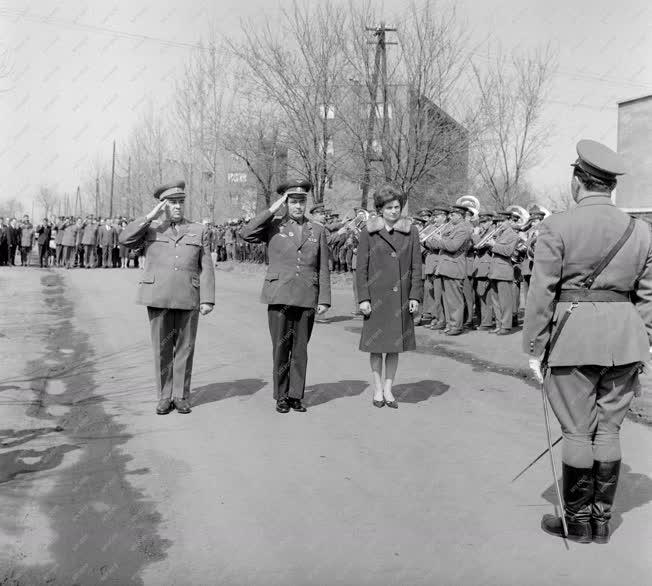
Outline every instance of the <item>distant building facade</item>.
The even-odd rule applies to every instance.
[[[652,221],[652,94],[618,103],[618,151],[626,160],[628,167],[627,174],[619,178],[615,199],[616,205],[624,211],[633,215]]]

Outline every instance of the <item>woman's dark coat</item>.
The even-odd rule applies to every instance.
[[[375,353],[388,353],[408,351],[416,348],[413,317],[409,312],[409,300],[413,299],[421,302],[423,297],[423,282],[421,278],[422,266],[420,246],[417,229],[406,218],[401,218],[395,225],[391,235],[386,229],[383,219],[375,217],[369,220],[365,229],[361,231],[358,245],[356,275],[359,298],[360,302],[367,301],[371,302],[371,315],[364,319],[362,334],[359,348],[363,351]]]

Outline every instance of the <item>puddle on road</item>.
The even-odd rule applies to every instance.
[[[26,430],[0,430],[0,447],[8,450],[0,454],[0,483],[9,498],[21,499],[29,490],[28,483],[32,482],[37,495],[39,478],[45,470],[52,487],[42,498],[41,511],[50,521],[48,531],[55,536],[49,547],[51,565],[39,560],[14,560],[10,568],[0,567],[0,585],[20,575],[20,584],[61,583],[100,583],[108,578],[106,568],[111,568],[111,583],[130,585],[143,583],[139,576],[147,564],[165,558],[169,543],[156,533],[161,521],[154,504],[129,485],[127,467],[131,458],[123,453],[121,447],[131,436],[103,408],[103,398],[95,394],[94,367],[97,361],[87,336],[73,327],[74,305],[66,296],[63,276],[48,272],[41,279],[48,315],[38,317],[52,328],[45,340],[43,354],[26,365],[31,388],[38,398],[27,409],[28,414],[49,423],[38,429]],[[0,524],[4,530],[16,520],[0,517]],[[39,449],[30,449],[29,442],[39,438]],[[65,461],[65,455],[70,452],[78,454],[73,461]],[[43,443],[55,444],[43,449]]]

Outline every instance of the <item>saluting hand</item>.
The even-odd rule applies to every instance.
[[[532,357],[529,361],[529,367],[533,374],[535,379],[539,384],[543,384],[544,381],[541,364],[541,360]]]
[[[371,305],[369,301],[364,301],[359,304],[360,311],[361,311],[363,315],[368,317],[371,313]]]
[[[287,195],[284,195],[273,203],[270,207],[269,210],[271,213],[275,213],[285,204],[287,199]]]
[[[167,206],[168,200],[164,199],[160,201],[146,217],[149,222],[155,219],[164,211]]]
[[[202,315],[206,315],[210,313],[213,310],[214,306],[213,304],[203,303],[200,306],[199,310],[201,314]]]

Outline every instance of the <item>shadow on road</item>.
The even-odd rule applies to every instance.
[[[336,383],[326,383],[314,385],[306,388],[304,399],[304,404],[308,407],[313,407],[324,404],[333,400],[348,397],[359,396],[368,386],[368,382],[359,380],[344,380]]]
[[[652,479],[645,475],[631,472],[631,467],[623,463],[621,466],[621,472],[612,514],[612,519],[610,523],[610,527],[612,534],[619,528],[623,521],[623,514],[647,504],[652,501]],[[552,484],[542,493],[542,497],[549,502],[557,507],[557,498],[554,484]],[[560,489],[564,490],[561,477],[559,480]]]
[[[397,385],[393,386],[393,393],[399,402],[412,403],[418,403],[443,394],[449,390],[450,386],[440,381],[430,380],[422,380],[422,381]]]
[[[194,389],[191,394],[191,404],[196,407],[201,405],[218,401],[234,397],[251,396],[263,388],[267,383],[260,379],[243,379],[241,380],[209,384]]]

